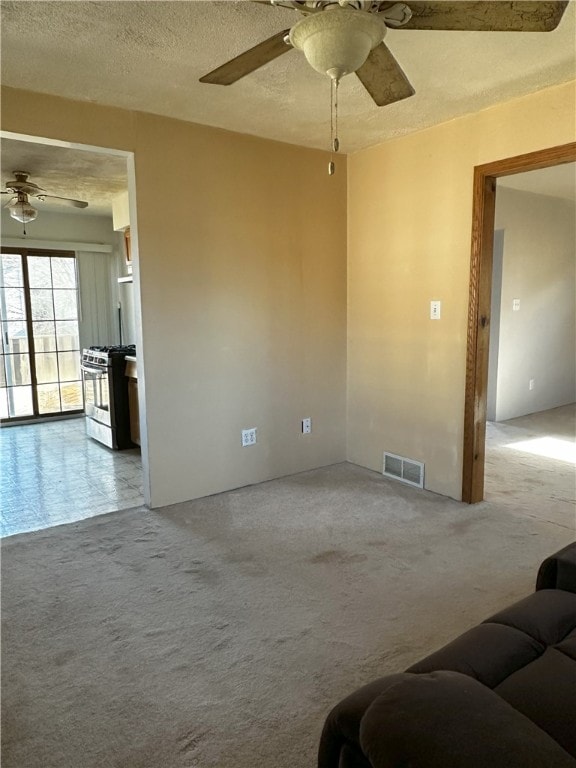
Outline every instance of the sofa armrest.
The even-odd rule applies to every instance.
[[[537,577],[536,586],[536,591],[543,589],[559,589],[571,592],[576,593],[576,542],[573,542],[556,553],[545,559],[540,566]]]
[[[318,756],[318,768],[370,768],[369,764],[362,753],[359,742],[359,730],[361,721],[369,707],[387,686],[388,676],[377,679],[355,691],[337,704],[331,711],[325,721],[320,741]]]
[[[576,768],[576,761],[539,727],[478,681],[457,672],[440,671],[427,674],[404,673],[387,677],[386,687],[367,710],[360,725],[360,745],[372,768],[474,768],[541,768],[545,766],[557,768]]]

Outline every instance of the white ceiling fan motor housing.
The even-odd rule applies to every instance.
[[[383,21],[373,14],[362,11],[333,6],[321,12],[306,17],[297,22],[290,31],[290,42],[296,48],[303,51],[307,60],[315,70],[336,80],[359,69],[365,62],[371,50],[381,43],[386,33],[386,27]]]

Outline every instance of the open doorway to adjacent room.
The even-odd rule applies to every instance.
[[[137,261],[134,204],[133,160],[130,153],[2,132],[2,188],[4,201],[11,202],[10,183],[24,174],[48,196],[36,197],[33,187],[26,200],[34,210],[26,222],[12,213],[14,205],[3,206],[0,275],[0,317],[2,336],[0,355],[0,491],[2,498],[0,535],[4,536],[58,525],[120,509],[142,506],[147,500],[145,451],[140,446],[140,421],[137,381],[142,374],[136,353],[139,331],[140,305],[132,267]],[[117,382],[106,387],[111,369],[86,364],[89,347],[119,348],[132,352],[132,362],[115,366]],[[125,399],[122,418],[129,425],[121,436],[116,413]],[[87,430],[89,411],[93,417],[93,430]],[[86,201],[88,206],[76,206],[77,201]],[[94,404],[94,392],[98,393],[97,409]]]
[[[488,374],[485,482],[485,498],[519,506],[539,498],[542,517],[573,529],[576,485],[576,165],[571,163],[497,179]]]
[[[524,499],[533,508],[535,495],[543,518],[573,529],[576,467],[576,254],[576,145],[567,145],[478,167],[475,172],[475,202],[471,280],[463,487],[463,499],[469,502],[493,499],[519,507]]]

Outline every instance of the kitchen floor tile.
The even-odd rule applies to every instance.
[[[0,500],[2,511],[0,518],[0,537],[76,521],[108,512],[143,505],[141,460],[139,450],[113,451],[86,436],[84,417],[3,428],[0,433]]]

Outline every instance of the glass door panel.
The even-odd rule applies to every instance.
[[[34,346],[36,353],[40,353],[55,352],[57,347],[56,342],[56,324],[52,321],[32,321],[32,326]]]
[[[80,364],[80,344],[79,340],[77,276],[75,259],[69,257],[51,256],[28,256],[28,263],[35,349],[35,362],[38,386],[38,406],[41,413],[61,412],[82,409],[82,394]]]
[[[6,321],[21,321],[26,319],[25,291],[23,286],[21,287],[3,287],[4,310],[2,319]]]
[[[24,286],[23,277],[22,258],[21,254],[2,254],[2,258],[0,266],[1,276],[1,285],[4,287],[20,287]]]
[[[51,261],[52,273],[52,284],[55,289],[68,289],[76,292],[77,287],[76,268],[75,260],[70,258],[62,257],[52,257]]]
[[[3,351],[0,355],[0,418],[4,419],[8,418],[8,410],[7,387],[5,369],[5,356]]]
[[[7,391],[8,399],[8,414],[10,418],[15,418],[28,416],[33,414],[34,410],[33,408],[32,387],[8,387]]]
[[[27,308],[23,258],[21,254],[1,254],[0,263],[0,319],[2,334],[2,374],[0,378],[0,418],[10,418],[34,415],[31,367],[27,322]]]
[[[64,352],[58,352],[58,359],[59,381],[61,382],[80,381],[80,364],[79,355],[74,351],[68,351]]]
[[[6,377],[8,386],[31,386],[30,357],[28,354],[11,354],[5,356],[5,365]]]
[[[58,383],[51,383],[49,384],[38,384],[37,388],[38,406],[39,414],[45,415],[43,414],[57,413],[61,412],[60,391],[60,387]]]
[[[52,288],[52,283],[50,257],[42,256],[27,256],[27,263],[30,289],[43,288]]]
[[[10,321],[2,323],[2,336],[3,352],[6,354],[20,354],[29,352],[27,328],[25,321]]]
[[[68,321],[56,321],[56,333],[58,350],[65,351],[79,350],[80,346],[79,333],[79,325],[77,321],[66,320]]]
[[[31,308],[33,321],[39,321],[54,320],[54,300],[52,290],[30,288]]]
[[[57,382],[59,381],[58,360],[56,351],[53,353],[40,353],[35,355],[36,378],[38,384]]]
[[[83,409],[82,388],[81,382],[67,382],[60,385],[60,390],[61,406],[63,411],[70,411],[79,410]]]
[[[25,250],[22,254],[1,253],[0,280],[0,291],[2,343],[2,376],[0,380],[0,419],[83,410],[83,400],[80,367],[80,354],[77,271],[74,256],[28,254]]]
[[[76,290],[60,289],[54,289],[54,307],[55,317],[60,320],[76,320],[78,316],[77,299],[77,295]]]

